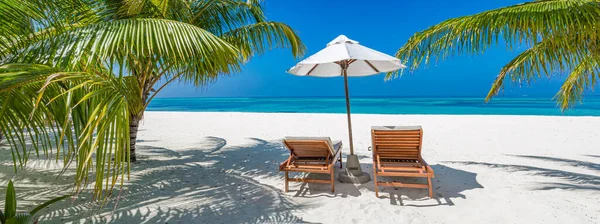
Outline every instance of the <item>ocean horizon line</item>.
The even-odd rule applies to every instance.
[[[391,115],[414,116],[515,116],[522,117],[520,116],[529,117],[598,117],[594,115],[564,115],[542,114],[463,114],[441,113],[396,113],[392,114],[388,113],[370,113],[352,112],[351,115]],[[311,114],[318,115],[337,114],[346,115],[346,112],[283,112],[279,111],[263,112],[258,111],[254,112],[250,111],[246,112],[247,111],[196,111],[174,110],[151,110],[145,112],[164,113],[220,113],[243,114]]]
[[[340,98],[345,99],[344,94],[339,96],[215,96],[217,97],[209,96],[211,97],[203,96],[192,96],[170,97],[157,97],[154,99],[192,99],[196,98],[205,99],[270,99],[299,99],[306,98],[304,99],[317,98],[327,98],[331,99],[336,98]],[[397,99],[410,98],[433,99],[454,99],[458,98],[479,99],[485,100],[486,96],[435,96],[425,95],[421,96],[416,95],[412,96],[350,96],[350,99],[365,99],[380,98]],[[543,99],[554,100],[554,95],[550,96],[534,95],[523,95],[521,96],[497,96],[493,97],[490,101],[497,99],[522,99],[526,98],[537,99]],[[600,98],[600,95],[588,95],[590,96],[585,96],[583,100],[586,98]]]

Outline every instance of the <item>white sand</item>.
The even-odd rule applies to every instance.
[[[75,222],[102,223],[113,221],[119,223],[406,223],[600,223],[600,117],[487,116],[397,115],[353,115],[355,148],[365,171],[372,173],[369,130],[372,125],[422,125],[424,129],[423,156],[437,173],[433,185],[436,198],[428,199],[426,190],[399,188],[381,188],[380,198],[375,197],[372,181],[361,185],[336,183],[336,193],[330,193],[328,185],[291,183],[289,193],[283,193],[283,175],[278,170],[278,164],[287,158],[287,151],[280,143],[283,136],[329,136],[344,142],[344,153],[349,153],[345,114],[284,114],[226,113],[147,112],[140,131],[138,153],[140,162],[132,169],[132,178],[115,211],[112,203],[91,217],[89,197],[84,197],[72,202],[62,202],[44,211],[42,219],[51,223]],[[36,161],[31,168],[13,177],[7,162],[7,150],[3,150],[2,181],[12,176],[16,181],[19,198],[25,198],[28,203],[57,194],[70,186],[69,175],[54,181],[55,169],[47,169],[43,162]],[[47,190],[48,183],[55,185]]]

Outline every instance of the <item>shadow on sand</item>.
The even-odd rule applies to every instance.
[[[116,197],[111,200],[108,205],[96,212],[96,216],[90,213],[95,204],[85,200],[78,200],[73,206],[48,213],[41,217],[42,222],[59,223],[70,221],[78,223],[106,223],[110,222],[127,223],[217,223],[221,222],[232,223],[306,223],[300,218],[292,214],[292,211],[304,209],[306,206],[294,203],[283,195],[281,190],[256,181],[251,177],[262,176],[278,176],[278,163],[287,157],[287,152],[279,145],[259,139],[252,139],[254,143],[248,146],[223,148],[228,144],[225,139],[214,137],[209,137],[199,141],[197,148],[177,152],[165,148],[139,145],[141,162],[135,163],[131,172],[132,176],[115,209]],[[161,157],[153,156],[162,153]]]
[[[600,164],[590,162],[586,161],[577,160],[561,158],[552,157],[544,156],[521,155],[520,155],[509,155],[511,156],[530,159],[552,162],[562,163],[566,165],[582,168],[596,171],[600,171]]]
[[[466,199],[466,196],[461,192],[474,189],[485,188],[477,182],[477,174],[457,169],[443,165],[438,164],[431,166],[435,173],[435,177],[432,184],[434,193],[434,200],[428,198],[427,189],[396,188],[390,187],[380,187],[380,198],[389,198],[390,204],[395,205],[418,207],[427,207],[444,205],[449,206],[454,206],[453,198],[461,198]],[[405,183],[426,183],[426,178],[394,177],[383,177],[382,181],[397,181]]]
[[[67,172],[59,176],[62,170],[53,158],[45,159],[38,158],[34,155],[31,155],[25,167],[17,167],[17,173],[15,173],[15,167],[12,158],[13,154],[6,140],[0,143],[0,194],[2,194],[2,200],[4,200],[4,195],[6,191],[6,187],[9,180],[13,180],[18,204],[17,211],[28,211],[40,204],[55,197],[72,193],[74,173]]]
[[[307,223],[299,217],[293,214],[319,204],[300,204],[291,200],[290,197],[358,197],[365,193],[375,198],[373,181],[358,185],[336,183],[336,192],[331,194],[329,185],[313,184],[300,184],[290,187],[291,194],[284,195],[283,189],[273,187],[274,183],[283,185],[283,174],[278,171],[279,164],[287,158],[289,153],[281,144],[279,140],[273,141],[251,138],[251,144],[240,146],[228,146],[226,140],[218,137],[203,137],[193,148],[175,151],[167,148],[152,146],[153,140],[140,141],[138,153],[141,160],[133,165],[130,179],[122,192],[115,190],[114,196],[104,208],[98,208],[96,203],[90,202],[90,194],[81,194],[77,200],[61,202],[41,212],[40,220],[44,223],[63,223],[67,222],[82,223],[219,223]],[[442,165],[431,165],[437,174],[433,184],[436,196],[435,200],[427,198],[427,190],[401,188],[381,187],[381,200],[389,199],[391,205],[424,206],[454,205],[452,198],[466,198],[461,192],[472,189],[483,188],[476,180],[477,174]],[[20,188],[20,194],[33,203],[39,203],[41,196],[51,197],[65,191],[71,185],[72,176],[62,176],[57,187],[47,190],[31,187],[27,189]],[[47,186],[53,182],[42,180],[28,180],[35,185]],[[3,165],[3,169],[0,175],[9,176],[12,170]],[[372,175],[372,164],[368,163],[361,168]],[[46,176],[54,178],[59,170],[46,172]],[[404,181],[420,181],[424,179],[404,178]]]
[[[435,173],[433,184],[435,195],[433,199],[429,198],[427,189],[398,188],[390,187],[380,187],[380,199],[390,199],[390,204],[395,205],[422,207],[441,206],[439,205],[453,206],[452,198],[467,198],[460,192],[484,187],[478,183],[476,178],[477,174],[439,164],[431,166]],[[329,185],[309,183],[302,183],[299,188],[290,188],[291,192],[296,191],[294,197],[307,197],[311,198],[316,197],[358,197],[364,192],[375,197],[373,180],[363,184],[344,184],[336,181],[336,193],[329,192]],[[395,177],[380,177],[379,181],[397,181],[405,183],[426,183],[426,178]],[[373,177],[372,164],[361,163],[361,167],[363,171],[368,173]],[[328,174],[309,174],[309,178],[317,178],[328,179]],[[343,171],[339,169],[336,174],[336,179],[338,174]]]
[[[551,169],[525,165],[498,164],[493,163],[466,161],[447,161],[445,162],[457,164],[484,166],[497,169],[501,169],[512,172],[526,172],[542,176],[561,179],[563,182],[549,182],[541,183],[533,190],[550,190],[554,189],[579,190],[600,191],[600,176],[579,173],[555,169]],[[577,167],[594,171],[600,171],[600,164],[585,161],[543,156],[517,155],[509,155],[512,156],[529,159],[540,160],[548,162],[564,164],[570,166]]]
[[[585,155],[589,157],[600,158],[600,155]]]

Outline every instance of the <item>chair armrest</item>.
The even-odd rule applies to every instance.
[[[292,156],[288,157],[288,159],[281,163],[279,167],[279,171],[284,171],[284,168],[287,167],[288,164],[292,157],[290,157]]]
[[[340,144],[340,145],[336,150],[331,164],[329,164],[329,168],[330,167],[334,166],[337,161],[341,156],[342,148],[342,144]]]
[[[421,161],[425,167],[428,174],[430,173],[432,178],[436,177],[435,176],[434,170],[431,168],[425,160],[421,158]]]

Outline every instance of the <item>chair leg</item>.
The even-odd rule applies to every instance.
[[[433,193],[432,188],[431,177],[428,177],[428,181],[429,197],[432,198],[433,198]]]
[[[284,189],[285,187],[285,191],[287,194],[288,190],[288,181],[289,177],[288,175],[288,171],[285,171],[285,185]]]
[[[343,164],[342,161],[341,155],[338,160],[340,164],[339,163],[340,169],[343,168],[342,165]]]
[[[331,175],[331,188],[333,190],[331,190],[333,194],[335,191],[335,180],[334,175],[335,177],[334,173],[335,174],[334,170],[331,170],[330,177]]]
[[[373,163],[373,171],[374,185],[375,187],[374,188],[376,196],[377,197],[379,197],[378,191],[378,187],[377,172],[376,165],[377,164]]]

